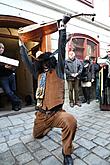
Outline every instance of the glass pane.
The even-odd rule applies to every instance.
[[[82,38],[77,38],[73,39],[73,45],[76,47],[83,48],[84,43],[84,39]]]
[[[83,53],[84,49],[77,49],[76,52],[76,57],[82,61],[83,61]]]
[[[73,45],[76,49],[76,57],[81,60],[83,59],[84,43],[84,38],[74,38],[72,44],[73,42]]]
[[[87,40],[87,55],[89,55],[90,57],[93,56],[91,57],[96,56],[96,44],[93,42],[89,40]]]

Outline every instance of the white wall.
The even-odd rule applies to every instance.
[[[64,13],[78,14],[83,13],[94,13],[96,14],[95,21],[91,23],[91,17],[84,17],[86,16],[71,19],[67,26],[67,33],[84,33],[89,35],[93,37],[98,40],[99,40],[100,44],[100,50],[101,56],[105,56],[106,54],[107,45],[110,44],[110,27],[109,6],[109,0],[94,0],[94,8],[92,8],[76,0],[47,0],[18,0],[0,0],[0,14],[17,16],[29,19],[38,23],[46,22],[59,19],[63,17]],[[57,46],[58,33],[56,33],[52,35],[52,50],[56,50]]]
[[[108,17],[109,13],[109,0],[94,0],[94,8],[92,8],[77,0],[54,0],[56,1],[52,0],[48,0],[48,2],[55,3],[56,5],[58,4],[66,9],[67,7],[68,11],[73,12],[71,11],[78,13],[95,13],[96,15],[96,16],[95,20],[102,23],[108,25],[109,27],[110,25],[110,17]],[[41,1],[45,1],[47,0],[43,0]],[[109,25],[108,24],[109,21]]]

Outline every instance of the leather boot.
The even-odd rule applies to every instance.
[[[21,105],[21,101],[19,100],[20,101],[13,102],[12,105],[12,110],[17,111],[19,111],[20,110],[22,106]]]
[[[62,152],[64,159],[63,165],[75,165],[73,164],[73,160],[71,156],[72,155],[65,155],[63,152],[62,150]]]
[[[84,99],[83,98],[82,103],[86,103],[87,101],[88,100]]]
[[[90,100],[87,100],[87,104],[90,104]]]
[[[77,102],[74,104],[80,107],[83,106],[78,102]]]
[[[74,107],[74,103],[70,102],[70,107]]]

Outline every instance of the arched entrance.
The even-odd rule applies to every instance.
[[[26,95],[30,95],[33,96],[33,80],[32,76],[28,70],[24,65],[21,60],[19,53],[18,36],[18,32],[17,34],[18,28],[33,24],[34,22],[30,20],[19,17],[6,15],[0,15],[0,42],[2,42],[5,46],[5,52],[6,56],[14,59],[18,59],[20,61],[20,65],[19,66],[16,70],[16,75],[17,91],[18,95],[20,95],[22,97],[23,101]],[[4,100],[6,101],[5,98]]]

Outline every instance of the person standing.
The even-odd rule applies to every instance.
[[[0,63],[0,82],[1,86],[11,101],[12,106],[12,110],[13,110],[17,111],[21,109],[21,100],[18,96],[17,97],[15,93],[16,91],[16,87],[15,72],[15,68],[13,66],[6,64],[4,64]],[[5,56],[4,54],[4,50],[5,48],[3,43],[0,43],[0,55]]]
[[[65,62],[65,67],[66,79],[68,84],[69,94],[69,102],[71,107],[73,107],[75,105],[81,106],[81,104],[79,102],[79,81],[80,75],[82,71],[82,65],[80,61],[80,60],[75,57],[75,50],[71,51],[70,50],[68,54],[68,58]],[[74,93],[74,98],[73,96]]]
[[[81,75],[81,85],[83,93],[84,99],[82,102],[85,103],[87,102],[87,104],[90,104],[90,96],[91,92],[90,89],[91,91],[92,82],[93,82],[95,77],[94,76],[94,65],[92,64],[91,63],[89,59],[89,56],[86,56],[83,62],[83,69]]]
[[[51,52],[37,52],[36,56],[37,60],[34,66],[31,61],[28,57],[27,50],[22,42],[19,43],[20,47],[20,53],[23,60],[30,69],[30,70],[32,74],[37,76],[38,84],[36,92],[36,98],[37,100],[35,108],[36,109],[34,125],[33,130],[33,134],[34,138],[40,138],[46,135],[53,127],[62,128],[62,153],[64,157],[64,161],[63,164],[66,165],[73,165],[73,160],[71,156],[73,149],[72,145],[72,141],[74,138],[77,126],[77,122],[73,115],[70,114],[63,110],[64,96],[64,66],[65,56],[66,34],[66,29],[65,25],[70,19],[70,17],[66,16],[65,16],[63,20],[61,20],[59,29],[58,56],[58,61],[57,63],[56,59]]]
[[[96,102],[99,102],[100,100],[100,90],[99,77],[99,71],[101,70],[101,66],[97,63],[97,59],[95,59],[95,63],[93,64],[94,66],[95,80],[95,90],[96,98]]]

